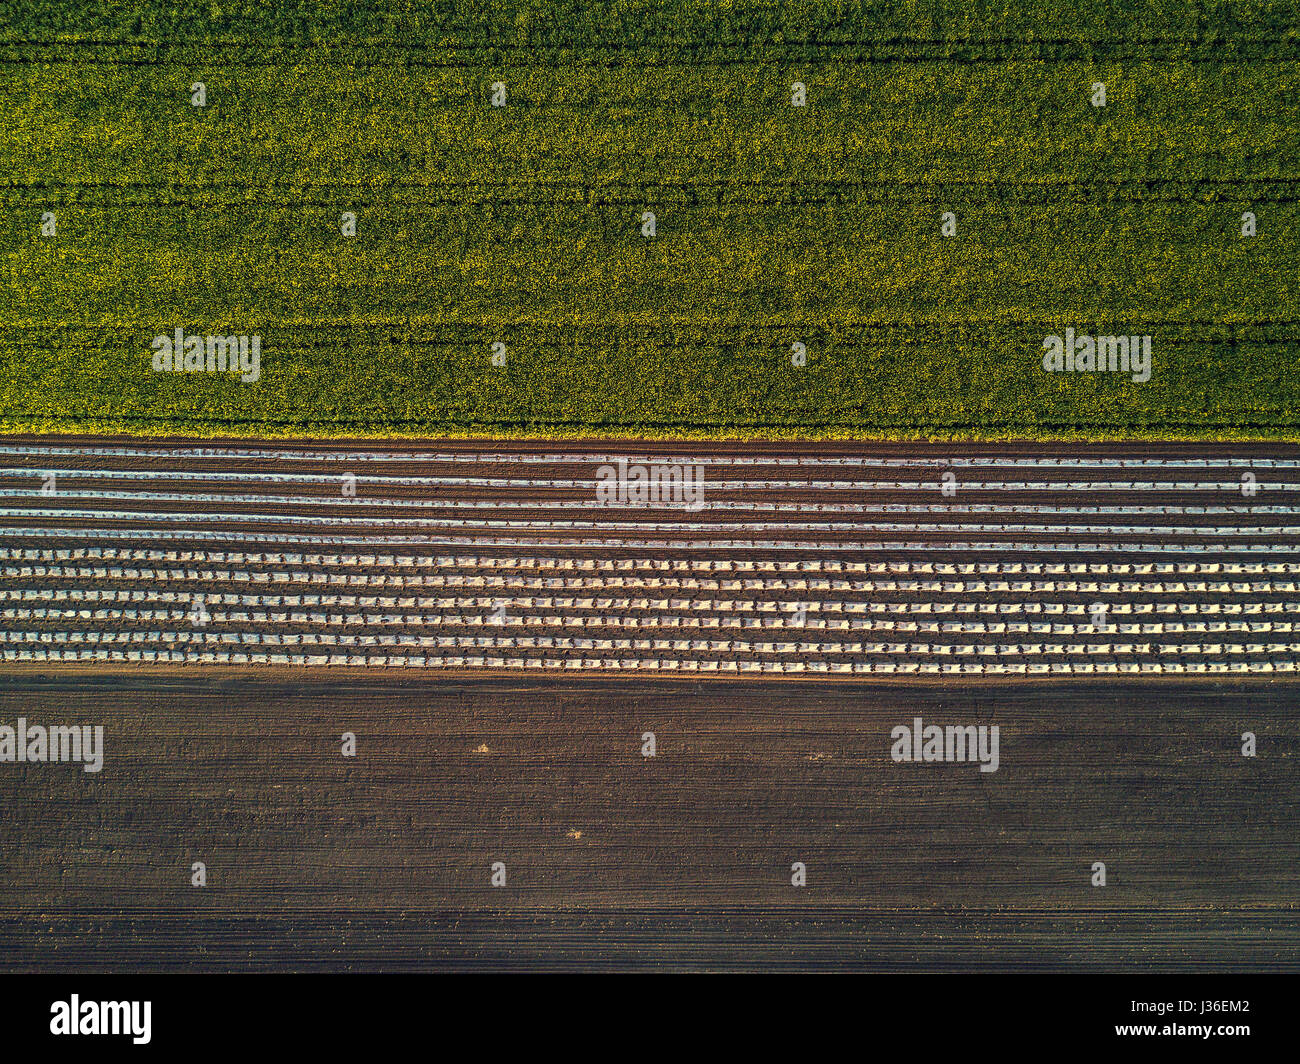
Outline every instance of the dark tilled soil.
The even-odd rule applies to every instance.
[[[1300,968],[1299,685],[1274,682],[817,683],[537,678],[398,678],[270,670],[251,680],[234,672],[24,673],[0,677],[0,724],[103,724],[104,770],[92,775],[73,765],[0,764],[0,970],[100,970],[552,968],[1194,969]],[[918,717],[931,724],[998,724],[1001,768],[989,775],[972,764],[897,764],[890,759],[890,729]],[[1258,757],[1241,756],[1241,733],[1258,735]],[[340,756],[340,735],[356,733],[356,759]],[[194,861],[206,863],[207,887],[190,886]],[[642,757],[642,733],[655,732],[658,756]],[[806,864],[807,887],[791,886],[792,863]],[[1095,861],[1106,862],[1107,886],[1090,885]],[[496,861],[506,864],[506,886],[489,885]]]

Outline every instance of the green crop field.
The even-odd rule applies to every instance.
[[[1300,438],[1300,16],[1283,0],[759,2],[312,4],[95,5],[31,0],[0,6],[0,430],[273,435],[480,435],[876,438]],[[1045,370],[1044,339],[1081,335],[1150,336],[1150,373]],[[155,369],[154,339],[182,335],[258,337],[257,376]]]

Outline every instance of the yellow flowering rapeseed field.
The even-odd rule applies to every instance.
[[[1300,42],[1291,3],[1083,0],[1071,5],[1019,0],[848,3],[696,2],[403,4],[197,5],[144,3],[132,9],[41,1],[0,5],[0,429],[215,435],[420,435],[885,438],[1296,438],[1299,423]],[[257,373],[222,360],[256,340]],[[1119,336],[1132,368],[1093,352]],[[1069,360],[1046,357],[1070,330]]]

